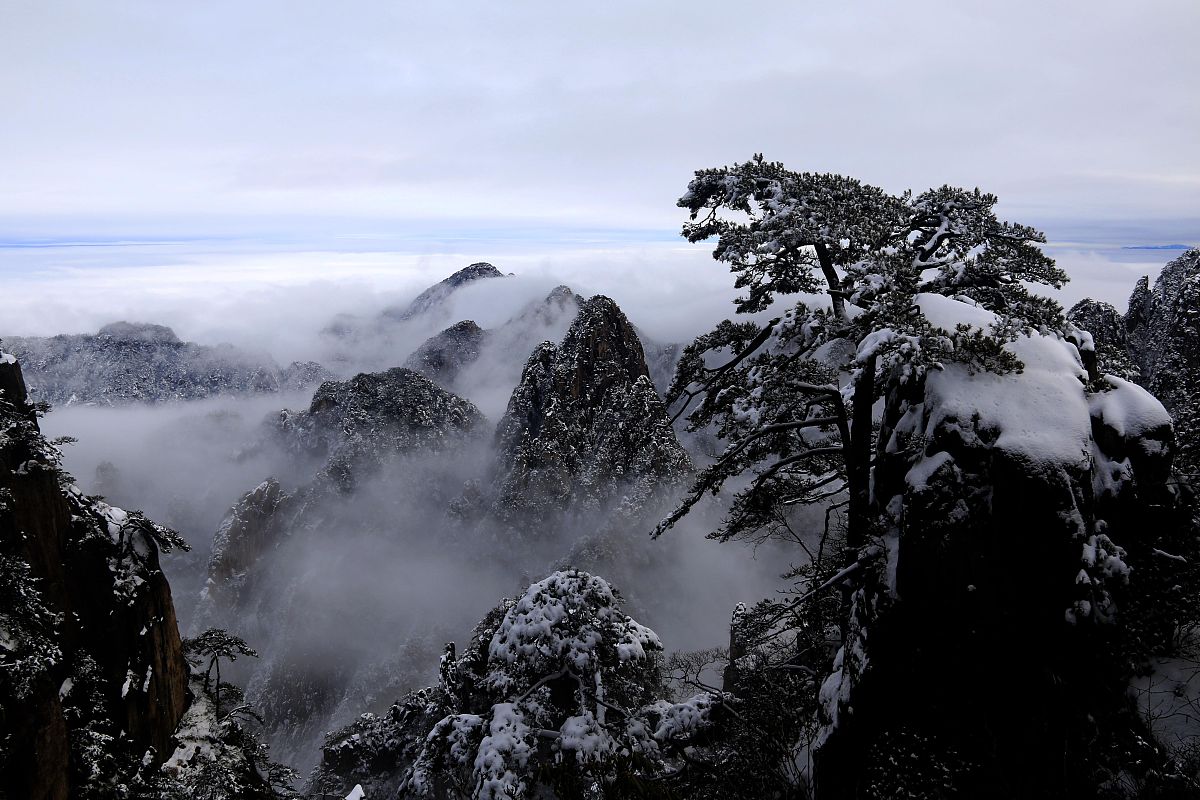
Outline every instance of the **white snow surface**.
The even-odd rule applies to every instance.
[[[924,428],[928,432],[949,420],[956,420],[960,427],[971,431],[975,417],[979,427],[997,431],[995,447],[1023,457],[1036,465],[1080,465],[1090,459],[1091,443],[1090,413],[1085,388],[1087,377],[1075,346],[1062,339],[1034,332],[1005,345],[1025,366],[1020,374],[998,374],[971,370],[963,364],[947,363],[944,370],[928,374],[924,407],[932,413]],[[990,313],[949,298],[941,298],[931,305],[938,317],[937,325],[949,324],[952,329],[955,319],[972,325]]]
[[[6,352],[0,351],[0,363],[11,364],[18,363],[15,355]]]
[[[933,293],[918,293],[915,298],[917,304],[930,324],[950,332],[954,331],[958,324],[966,324],[986,332],[999,320],[995,313],[959,300]]]
[[[710,724],[712,711],[721,704],[719,698],[708,692],[703,692],[679,703],[668,703],[664,701],[657,704],[656,710],[660,713],[660,722],[652,736],[656,741],[663,742],[676,737],[683,737],[691,735]]]
[[[1109,391],[1094,393],[1089,400],[1092,414],[1122,437],[1136,437],[1156,428],[1171,424],[1171,417],[1160,402],[1141,386],[1115,376],[1108,375],[1105,380],[1113,387]]]
[[[519,797],[524,793],[525,782],[514,769],[523,770],[534,750],[531,740],[531,733],[525,721],[523,713],[512,703],[503,703],[493,706],[493,714],[488,733],[481,742],[474,765],[475,773],[479,779],[476,791],[480,800],[500,800],[511,797]]]

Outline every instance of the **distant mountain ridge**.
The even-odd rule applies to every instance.
[[[222,395],[246,395],[301,390],[334,376],[316,362],[294,362],[282,368],[267,355],[255,354],[230,345],[209,346],[180,340],[172,329],[162,325],[120,321],[103,326],[96,334],[64,334],[51,337],[5,337],[4,346],[22,362],[31,399],[58,405],[119,405],[132,402],[156,403],[173,400],[186,400]]]

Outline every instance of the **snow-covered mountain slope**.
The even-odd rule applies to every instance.
[[[1093,335],[1100,364],[1104,371],[1136,381],[1161,401],[1175,419],[1179,444],[1179,465],[1184,473],[1193,473],[1200,469],[1200,250],[1189,250],[1166,265],[1152,287],[1146,277],[1139,280],[1130,297],[1127,311],[1123,316],[1111,306],[1088,299],[1080,302],[1067,314],[1070,320]]]

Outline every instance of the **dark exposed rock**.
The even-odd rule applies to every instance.
[[[1110,347],[1124,349],[1127,343],[1124,318],[1116,308],[1109,304],[1087,298],[1074,305],[1067,313],[1068,320],[1092,334],[1095,344]]]
[[[1200,250],[1191,250],[1166,265],[1155,282],[1153,290],[1149,290],[1145,279],[1140,280],[1130,299],[1130,307],[1125,319],[1131,354],[1139,370],[1139,382],[1153,393],[1173,413],[1200,399]]]
[[[1068,321],[1091,334],[1098,367],[1101,372],[1128,379],[1137,378],[1137,369],[1130,358],[1124,318],[1118,310],[1109,304],[1088,298],[1081,301],[1071,308],[1067,315]]]
[[[1159,399],[1175,419],[1178,448],[1177,466],[1185,475],[1200,472],[1200,250],[1190,250],[1167,264],[1151,288],[1148,278],[1140,278],[1130,296],[1128,309],[1123,318],[1108,305],[1085,299],[1070,311],[1069,319],[1095,336],[1097,354],[1102,371],[1137,381]]]
[[[1166,574],[1155,548],[1174,554],[1189,535],[1188,514],[1169,478],[1172,449],[1171,423],[1161,405],[1136,385],[1114,378],[1102,392],[1090,383],[1067,342],[1037,337],[1023,353],[1024,373],[970,375],[956,365],[917,381],[889,386],[876,456],[874,498],[884,523],[868,577],[854,594],[849,634],[821,691],[828,728],[817,758],[821,797],[894,796],[894,787],[925,786],[930,796],[958,795],[982,798],[1096,796],[1105,749],[1137,748],[1145,739],[1127,688],[1140,663],[1126,648],[1169,640],[1172,626],[1145,612],[1137,597],[1163,603],[1176,579]],[[1008,769],[1019,758],[1022,770]]]
[[[173,751],[172,734],[188,703],[186,663],[184,659],[169,586],[158,564],[159,545],[180,544],[174,535],[135,513],[127,513],[83,494],[58,467],[56,452],[40,435],[34,413],[24,392],[20,366],[10,357],[0,354],[0,557],[4,563],[0,582],[7,599],[0,613],[5,632],[0,679],[0,784],[15,798],[67,798],[94,792],[85,785],[92,779],[115,780],[137,768],[145,753],[149,764],[159,763]]]
[[[484,279],[504,277],[504,274],[491,264],[484,262],[477,262],[466,267],[424,291],[404,308],[391,308],[384,311],[384,316],[396,321],[404,321],[428,312],[444,302],[458,289],[471,283]]]
[[[118,322],[104,326],[97,334],[61,335],[47,338],[13,337],[5,339],[5,347],[16,354],[26,371],[30,397],[56,405],[83,404],[114,405],[131,402],[156,402],[214,396],[268,393],[307,388],[333,376],[314,362],[295,362],[282,369],[265,355],[252,354],[229,345],[209,346],[181,341],[169,327],[149,324]]]
[[[363,648],[349,648],[327,633],[336,625],[341,602],[313,605],[305,555],[323,551],[333,561],[347,556],[328,543],[332,532],[363,538],[385,542],[400,527],[415,525],[426,508],[444,516],[450,497],[438,487],[455,485],[437,471],[483,437],[487,422],[472,404],[450,393],[410,369],[398,368],[320,385],[307,411],[285,411],[269,423],[271,434],[296,455],[313,460],[311,477],[292,492],[271,478],[243,496],[228,513],[216,533],[200,613],[205,625],[225,625],[234,619],[264,654],[253,666],[246,693],[264,719],[276,755],[304,761],[311,749],[342,707],[358,709],[362,691],[357,676],[371,668]],[[385,609],[372,621],[354,621],[356,631],[396,618],[404,609]],[[347,597],[353,593],[353,584],[345,586]]]
[[[436,454],[481,437],[486,422],[472,404],[444,390],[410,369],[396,368],[383,373],[361,374],[345,382],[329,381],[319,387],[307,411],[282,411],[270,424],[270,432],[292,453],[313,458],[318,467],[311,481],[292,494],[284,492],[278,481],[271,477],[244,495],[226,514],[214,535],[204,599],[219,609],[235,606],[262,566],[260,559],[290,531],[310,525],[310,513],[330,490],[347,495],[391,459],[408,454]],[[203,612],[209,617],[218,612],[211,606]]]
[[[561,345],[545,342],[532,353],[497,430],[496,439],[501,458],[496,485],[495,514],[506,522],[535,522],[568,509],[595,509],[609,502],[640,508],[655,490],[676,481],[690,469],[690,461],[672,432],[663,404],[649,377],[642,346],[632,325],[612,300],[598,295],[585,302]]]
[[[425,377],[407,368],[394,368],[385,372],[360,374],[346,381],[328,381],[318,388],[307,411],[282,411],[274,423],[283,444],[290,450],[324,459],[323,473],[343,491],[352,490],[357,479],[393,455],[411,452],[436,453],[465,439],[482,435],[486,420],[471,403],[444,390]]]
[[[273,518],[280,505],[287,497],[276,480],[268,479],[241,498],[228,512],[215,533],[208,568],[209,586],[217,588],[212,593],[206,588],[205,596],[236,607],[248,576],[264,554],[274,545],[279,526],[273,524]]]
[[[488,334],[473,321],[464,320],[444,330],[426,341],[407,360],[405,366],[442,385],[450,385],[464,368],[474,363],[478,358]]]

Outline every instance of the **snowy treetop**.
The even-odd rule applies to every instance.
[[[599,665],[644,660],[648,652],[662,650],[657,634],[619,611],[619,598],[605,579],[575,570],[557,572],[531,586],[508,612],[491,640],[489,657],[501,663],[489,674],[488,683],[499,688],[512,688],[513,675],[504,665],[519,664],[539,675],[568,668],[581,674],[594,671]]]

